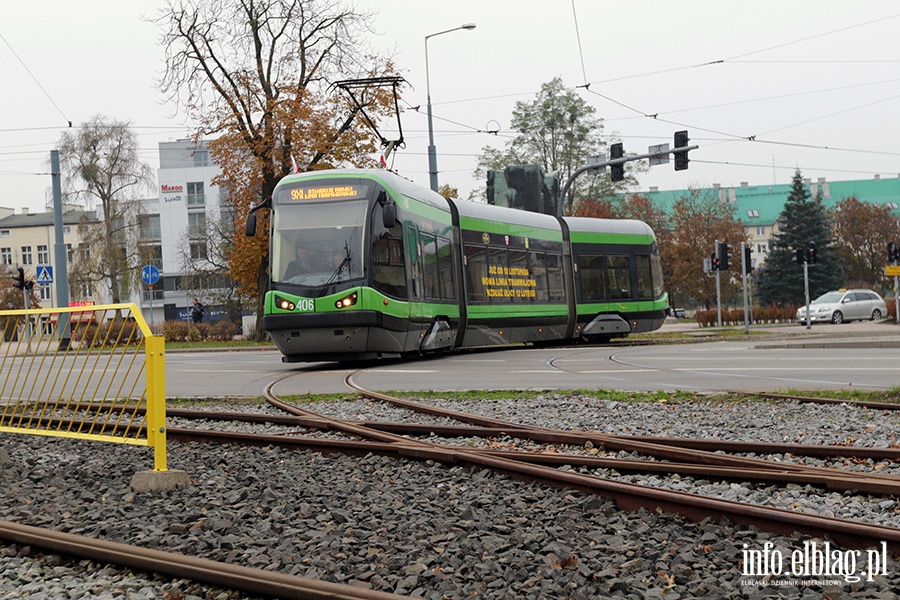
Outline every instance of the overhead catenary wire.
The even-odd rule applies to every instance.
[[[0,37],[9,49],[13,55],[18,61],[41,91],[57,111],[67,123],[68,127],[72,127],[72,121],[69,119],[33,73],[4,36],[0,32]]]

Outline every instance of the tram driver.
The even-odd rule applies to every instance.
[[[320,271],[314,267],[312,263],[312,253],[308,248],[301,246],[296,246],[296,258],[290,262],[287,267],[284,274],[283,280],[290,281],[293,277],[312,274]]]

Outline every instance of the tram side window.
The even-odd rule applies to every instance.
[[[632,285],[630,268],[628,256],[608,256],[608,261],[607,278],[609,285],[609,299],[623,299],[630,298],[632,294]]]
[[[420,254],[419,229],[414,225],[408,225],[407,234],[409,269],[409,273],[411,285],[411,297],[415,299],[423,299],[423,293],[422,263]]]
[[[373,244],[372,251],[373,285],[375,289],[393,297],[406,299],[408,290],[404,261],[404,254],[402,234],[402,225],[398,222],[389,230],[383,227],[382,206],[376,202],[372,220],[372,234]]]
[[[532,274],[535,284],[535,296],[534,300],[537,302],[547,302],[549,298],[549,287],[545,262],[545,254],[535,252],[531,254],[532,266]]]
[[[485,282],[488,280],[488,274],[486,250],[483,246],[465,246],[465,256],[466,260],[465,271],[467,280],[468,302],[484,302],[488,300]]]
[[[651,257],[653,299],[660,298],[664,292],[664,287],[662,265],[659,254],[652,254]]]
[[[551,303],[566,302],[564,277],[562,267],[562,259],[561,255],[555,254],[547,254],[545,262],[547,269],[547,278],[549,286],[549,299]]]
[[[521,250],[509,250],[509,283],[513,296],[516,302],[525,303],[530,303],[534,302],[536,298],[535,281],[529,265],[529,253]]]
[[[582,301],[600,301],[607,297],[604,278],[605,270],[605,261],[603,256],[581,255],[579,261],[580,286]]]
[[[450,240],[444,237],[436,236],[437,248],[437,255],[439,259],[439,269],[440,295],[442,299],[455,301],[456,297],[453,272],[453,248]]]
[[[644,299],[649,299],[653,298],[653,280],[650,255],[637,255],[636,257],[638,291],[638,297]]]
[[[420,234],[421,254],[421,258],[424,276],[424,295],[425,299],[432,300],[440,299],[440,283],[439,276],[440,268],[437,250],[436,237],[432,234],[423,232]]]
[[[421,232],[420,237],[422,250],[421,255],[424,277],[424,284],[425,298],[429,300],[456,300],[453,285],[452,259],[451,254],[452,248],[449,239],[429,233]]]

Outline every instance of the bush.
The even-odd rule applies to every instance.
[[[184,321],[174,320],[168,320],[163,323],[162,331],[166,342],[182,342],[187,340],[191,325],[190,323]]]
[[[236,324],[227,320],[220,320],[211,326],[209,336],[212,339],[219,341],[231,341],[238,332],[238,328]]]
[[[751,324],[788,323],[795,321],[797,307],[789,305],[784,307],[774,306],[754,306],[751,311],[752,317]],[[742,307],[722,309],[722,326],[729,326],[740,325],[744,323],[744,312]],[[700,327],[714,327],[718,325],[717,310],[709,310],[707,311],[697,311],[696,319]]]
[[[238,331],[237,324],[227,320],[222,320],[211,323],[203,322],[196,324],[188,321],[164,321],[162,331],[166,342],[197,342],[210,340],[223,341],[231,341]]]

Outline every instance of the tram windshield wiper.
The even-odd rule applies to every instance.
[[[337,281],[339,277],[350,264],[352,257],[347,240],[344,243],[345,256],[325,283],[318,297],[322,297],[333,284]]]

